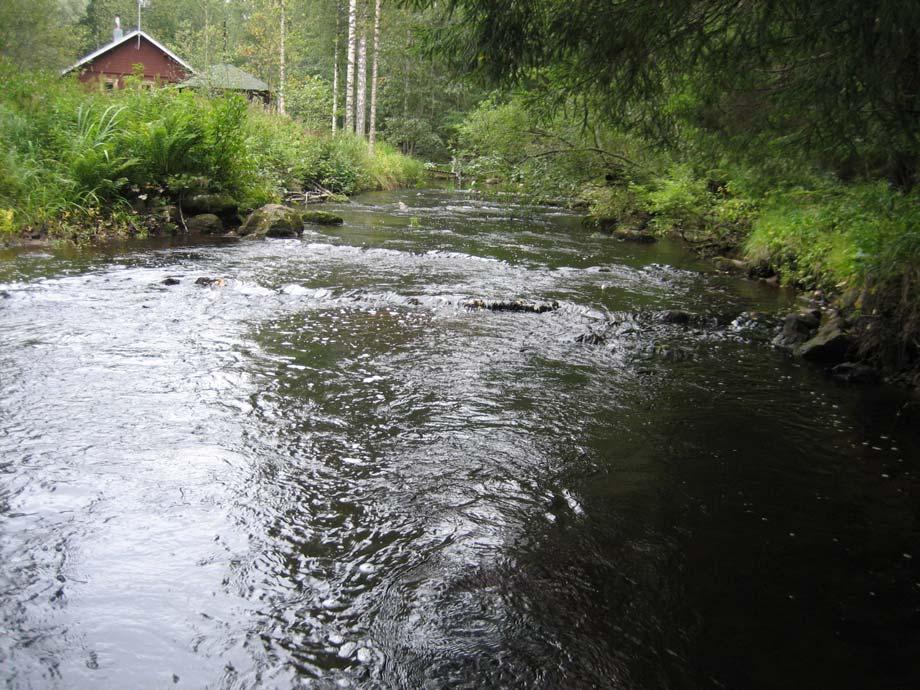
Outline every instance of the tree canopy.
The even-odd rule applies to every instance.
[[[839,0],[586,0],[447,0],[418,0],[417,6],[445,5],[455,19],[429,34],[433,46],[462,69],[476,72],[493,82],[537,87],[557,104],[577,99],[614,123],[640,129],[657,141],[675,138],[680,126],[693,126],[745,142],[766,134],[772,141],[805,149],[841,168],[857,158],[864,164],[881,164],[908,185],[916,168],[920,143],[920,3],[909,0],[868,0],[856,3]]]

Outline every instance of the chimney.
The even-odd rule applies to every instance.
[[[113,42],[121,40],[123,37],[123,32],[120,25],[120,17],[116,15],[115,20],[115,26],[113,32]]]

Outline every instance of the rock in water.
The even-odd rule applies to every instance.
[[[205,213],[194,216],[188,220],[186,224],[189,231],[204,234],[222,234],[225,229],[221,220],[217,215],[210,213]]]
[[[683,310],[669,310],[662,313],[660,317],[661,321],[666,324],[687,325],[691,322],[692,314]]]
[[[225,280],[221,278],[217,278],[199,277],[195,282],[195,284],[201,286],[218,287],[222,287],[226,284]]]
[[[785,317],[781,333],[773,341],[774,345],[783,349],[792,350],[798,345],[806,341],[815,333],[820,323],[820,313],[816,311],[801,313],[790,313]]]
[[[649,233],[638,230],[628,229],[617,229],[613,231],[613,236],[618,240],[637,243],[653,243],[657,242],[657,238]]]
[[[795,349],[795,355],[807,360],[829,364],[839,364],[845,360],[852,346],[852,339],[844,332],[845,324],[841,318],[829,318],[819,329],[815,335]]]
[[[253,212],[249,216],[239,229],[239,235],[251,239],[257,239],[267,237],[297,237],[303,234],[303,212],[280,204],[268,204]]]
[[[341,225],[345,222],[343,218],[330,212],[320,211],[308,210],[302,212],[303,222],[308,223],[322,225]]]
[[[168,277],[160,283],[166,286],[172,286],[176,285],[180,283],[180,280],[172,277]]]
[[[489,302],[481,299],[477,299],[463,303],[467,310],[487,310],[497,312],[512,312],[533,313],[540,314],[557,310],[559,306],[558,302],[554,301],[550,303],[527,303],[519,300],[511,301],[507,301]]]

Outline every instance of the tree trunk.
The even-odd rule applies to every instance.
[[[361,33],[358,45],[358,66],[357,85],[356,108],[356,132],[359,136],[364,137],[366,133],[366,102],[367,80],[366,50],[367,46],[366,35],[366,31],[362,23]]]
[[[378,71],[380,44],[380,29],[381,7],[381,0],[376,0],[375,5],[375,12],[373,42],[373,56],[372,69],[371,92],[369,133],[369,152],[373,155],[375,146],[376,136],[377,91],[378,83]]]
[[[278,108],[278,113],[285,114],[285,69],[286,58],[285,51],[286,29],[286,13],[285,0],[280,0],[280,49],[279,60],[280,64],[279,77]]]
[[[334,54],[332,98],[332,134],[335,135],[337,131],[338,88],[339,66],[339,11],[338,2],[336,2],[336,20],[334,46]]]
[[[348,36],[347,57],[346,85],[345,108],[345,132],[354,132],[354,87],[355,65],[356,43],[355,39],[356,33],[356,0],[349,0]]]

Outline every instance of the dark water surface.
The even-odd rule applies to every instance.
[[[715,275],[676,245],[636,246],[587,235],[573,218],[551,211],[472,201],[456,193],[415,191],[368,196],[343,208],[344,228],[308,230],[303,239],[169,246],[152,244],[66,254],[21,253],[0,262],[0,676],[9,688],[776,688],[920,688],[920,434],[916,407],[891,390],[844,388],[764,345],[769,333],[740,314],[788,309],[793,296],[753,283]],[[538,315],[465,310],[461,303],[472,298],[559,301],[558,311]],[[677,307],[699,315],[690,326],[663,323],[659,312]],[[225,277],[224,287],[196,287],[199,276]],[[602,344],[575,341],[590,333],[606,334]]]

